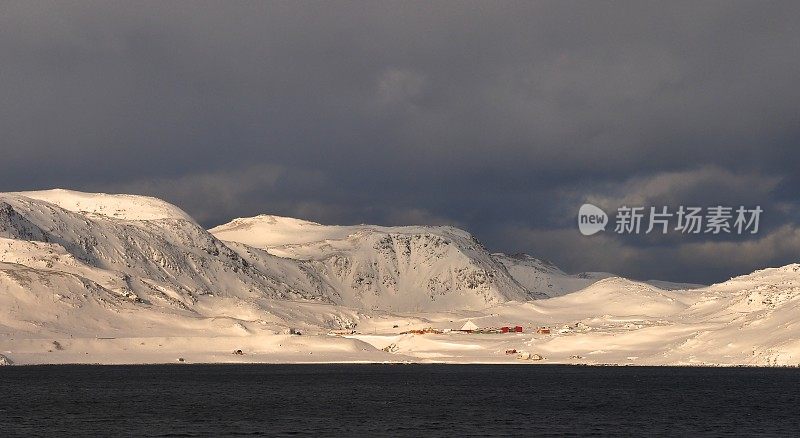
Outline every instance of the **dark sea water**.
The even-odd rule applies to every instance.
[[[166,365],[162,366],[49,366],[0,368],[0,436],[234,436],[238,435],[389,436],[506,436],[604,435],[739,436],[800,436],[800,369],[585,367],[553,366],[355,365]]]

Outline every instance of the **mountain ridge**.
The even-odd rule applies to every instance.
[[[306,361],[299,355],[326,352],[317,360],[391,360],[503,361],[505,349],[535,348],[558,363],[602,363],[632,361],[643,364],[790,364],[800,362],[800,325],[795,316],[800,303],[800,264],[760,270],[710,286],[690,289],[680,284],[631,280],[604,273],[567,274],[552,263],[524,254],[491,253],[466,230],[432,226],[383,227],[371,225],[333,226],[269,215],[238,219],[206,231],[176,207],[155,198],[120,195],[100,195],[61,191],[0,193],[0,352],[15,363],[165,361],[161,344],[192,351],[210,362],[226,361],[218,355],[226,343],[246,345],[260,353],[248,360]],[[526,335],[496,338],[489,335],[454,337],[444,334],[463,325],[473,319],[481,328],[524,324]],[[544,324],[558,331],[531,334]],[[285,337],[300,332],[309,334],[305,341]],[[410,333],[443,333],[419,339]],[[330,331],[347,338],[327,338]],[[262,244],[262,249],[235,240]]]

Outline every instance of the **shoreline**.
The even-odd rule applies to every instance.
[[[799,368],[800,364],[789,361],[777,362],[760,356],[742,355],[727,357],[717,354],[698,356],[690,353],[670,354],[650,344],[634,345],[640,348],[595,349],[603,346],[599,342],[578,346],[572,343],[553,347],[529,336],[485,335],[449,337],[445,335],[403,335],[402,341],[395,335],[365,335],[350,337],[323,335],[280,335],[261,333],[247,336],[215,336],[209,337],[175,336],[96,338],[40,338],[6,339],[0,343],[0,363],[6,362],[3,366],[74,365],[193,365],[197,364],[216,365],[239,364],[268,365],[345,364],[494,365],[534,365],[630,367],[705,367]]]
[[[582,367],[621,368],[751,368],[776,369],[800,369],[800,365],[764,365],[742,364],[634,364],[599,363],[595,364],[582,364],[559,362],[525,361],[509,362],[444,362],[388,361],[323,361],[315,362],[311,361],[301,362],[243,362],[146,362],[114,363],[66,362],[13,364],[0,366],[0,370],[6,367],[10,368],[31,367],[61,367],[76,366],[99,367],[121,367],[184,366],[304,366],[325,365],[404,366],[524,366],[551,367],[568,367],[573,368]]]

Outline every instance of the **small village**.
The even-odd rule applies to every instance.
[[[464,335],[520,335],[526,333],[525,327],[519,324],[498,326],[480,326],[471,320],[468,320],[458,328],[436,328],[432,327],[416,328],[393,333],[392,335],[451,335],[455,336]],[[497,351],[497,355],[511,356],[521,361],[538,361],[546,359],[542,355],[529,352],[519,348],[504,348]],[[541,335],[551,335],[555,331],[547,326],[531,325],[531,329],[526,332]],[[328,334],[332,336],[362,336],[363,334],[353,329],[331,330]],[[392,342],[381,350],[391,353],[397,353],[401,350],[397,343]],[[557,332],[561,334],[580,329],[583,324],[579,323],[573,326],[566,325]],[[400,327],[395,324],[392,328],[396,329]]]
[[[525,329],[522,325],[506,326],[495,327],[495,326],[480,327],[471,320],[468,320],[461,328],[455,329],[446,328],[442,329],[431,327],[427,327],[419,329],[412,329],[399,332],[399,334],[413,334],[417,335],[434,334],[507,334],[524,333]],[[328,332],[329,335],[336,336],[344,336],[348,335],[363,334],[354,329],[333,329]],[[546,326],[539,326],[533,331],[537,334],[541,334],[548,335],[552,333],[551,328]],[[287,334],[300,334],[300,331],[296,329],[288,329]],[[398,328],[398,325],[394,325],[393,328]]]
[[[414,329],[402,332],[400,334],[442,334],[449,333],[488,334],[521,333],[525,332],[522,325],[491,327],[480,327],[471,320],[468,320],[460,329],[436,329],[431,327],[420,329]],[[538,334],[551,334],[550,328],[543,326],[536,328],[535,332]]]

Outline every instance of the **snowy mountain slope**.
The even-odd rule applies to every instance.
[[[566,273],[548,261],[538,259],[527,254],[506,255],[501,253],[493,253],[493,257],[502,263],[511,275],[515,279],[528,290],[542,293],[549,297],[557,297],[583,289],[600,280],[614,276],[613,274],[598,272],[589,272],[572,275]]]
[[[687,307],[686,298],[679,292],[670,292],[659,289],[646,283],[633,281],[618,277],[611,277],[598,281],[579,291],[550,300],[544,305],[548,308],[559,307],[563,309],[579,310],[586,312],[581,318],[588,317],[592,314],[597,315],[597,310],[601,309],[606,314],[629,317],[661,317],[678,313]]]
[[[792,264],[782,267],[764,269],[704,288],[687,292],[693,302],[685,311],[674,318],[681,323],[694,323],[703,327],[686,340],[673,346],[664,358],[690,358],[693,362],[726,363],[732,362],[759,365],[800,365],[800,274],[800,264]]]
[[[299,245],[331,240],[340,240],[360,230],[368,228],[367,226],[336,226],[322,225],[318,223],[299,219],[264,214],[248,218],[237,218],[228,223],[213,228],[208,231],[222,240],[242,243],[255,248],[274,250],[270,252],[280,256],[288,256],[292,255],[280,251],[280,247],[284,246]]]
[[[267,273],[289,290],[298,291],[304,291],[305,297],[318,297],[327,302],[338,302],[339,293],[315,268],[310,262],[290,259],[275,256],[263,250],[235,242],[225,242],[225,245],[235,252],[252,267],[261,272]]]
[[[12,194],[0,195],[0,236],[12,239],[56,243],[79,261],[93,267],[122,273],[133,279],[143,279],[167,285],[181,295],[191,297],[206,294],[234,295],[242,297],[263,295],[277,298],[286,297],[317,299],[324,297],[307,295],[304,289],[289,289],[282,280],[254,268],[235,252],[190,220],[175,218],[140,220],[131,221],[69,211],[48,202]]]
[[[195,221],[179,208],[160,199],[137,195],[94,193],[89,193],[60,189],[51,190],[33,191],[10,193],[8,195],[16,195],[48,202],[69,211],[80,213],[105,216],[118,219],[132,220],[181,219],[191,222]]]
[[[511,299],[527,299],[526,292],[465,232],[448,228],[410,227],[395,232],[372,232],[366,227],[339,227],[338,234],[325,229],[325,237],[344,237],[330,245],[316,241],[302,249],[318,253],[319,257],[296,259],[274,256],[263,250],[235,242],[223,243],[201,228],[176,207],[152,198],[123,195],[98,195],[62,190],[0,194],[0,287],[5,313],[0,312],[0,324],[8,333],[94,335],[122,332],[141,333],[173,326],[177,334],[206,327],[205,321],[260,321],[273,330],[291,326],[317,330],[354,326],[358,312],[339,307],[304,307],[314,302],[346,304],[354,308],[405,309],[439,309],[479,308]],[[360,257],[345,258],[348,248]],[[382,282],[379,288],[372,286],[374,278]],[[411,297],[400,292],[410,290]],[[451,287],[457,282],[461,289]]]
[[[237,220],[207,232],[170,205],[150,198],[51,191],[0,195],[0,353],[14,363],[115,363],[175,361],[179,353],[194,361],[213,362],[240,361],[379,361],[516,362],[504,352],[512,348],[543,355],[542,362],[568,363],[800,365],[800,264],[762,270],[715,285],[691,290],[674,283],[638,282],[602,274],[570,275],[534,257],[490,254],[466,232],[448,227],[380,227],[367,225],[331,227],[304,221],[268,216]],[[470,319],[480,327],[524,326],[523,334],[402,334],[414,328],[457,329]],[[561,297],[534,300],[536,290]],[[305,333],[301,337],[284,334],[291,328]],[[551,333],[535,333],[540,325],[552,328]],[[231,354],[241,348],[245,356]]]
[[[261,248],[282,257],[306,262],[337,291],[337,304],[379,310],[404,311],[470,309],[478,309],[510,300],[526,300],[535,297],[510,276],[504,266],[496,260],[467,232],[450,227],[411,226],[407,227],[384,227],[367,225],[347,226],[328,226],[294,219],[263,215],[252,218],[238,219],[210,230],[212,234],[225,241],[233,241]]]
[[[522,303],[506,303],[484,311],[485,317],[472,317],[486,325],[506,325],[510,323],[527,322],[532,326],[546,325],[555,329],[555,334],[532,339],[527,345],[561,361],[581,363],[616,363],[701,365],[726,364],[771,365],[800,365],[800,264],[758,271],[710,286],[691,290],[665,291],[648,284],[615,277],[601,280],[582,290],[556,298]],[[574,357],[583,358],[575,362]]]
[[[100,312],[105,319],[124,309],[144,310],[141,316],[145,320],[149,311],[168,312],[180,311],[192,317],[220,316],[215,304],[203,297],[227,298],[241,306],[247,306],[276,299],[293,299],[327,302],[329,292],[305,266],[263,253],[243,257],[191,221],[179,218],[125,220],[106,216],[68,211],[52,203],[15,194],[0,194],[0,259],[1,267],[0,291],[26,290],[33,301],[21,300],[17,293],[9,309],[18,309],[17,315],[39,314],[35,308],[24,309],[23,302],[29,305],[55,298],[55,302],[84,303],[77,307],[97,316],[88,303],[94,303],[112,313]],[[48,311],[61,320],[48,320],[52,330],[72,331],[64,313],[69,307],[58,306]],[[119,209],[135,213],[136,204]],[[61,204],[70,204],[72,199],[59,199]],[[7,314],[6,321],[14,320]],[[48,321],[33,319],[43,324]]]
[[[418,336],[395,334],[354,336],[375,346],[390,345],[394,354],[450,363],[477,362],[500,362],[508,350],[535,353],[542,363],[653,365],[707,365],[800,366],[800,272],[800,264],[760,271],[696,290],[666,291],[645,283],[616,278],[603,279],[583,290],[556,298],[519,303],[508,302],[482,311],[417,315],[428,319],[427,325],[441,330],[456,329],[469,320],[481,327],[523,326],[525,333],[491,335],[437,334]],[[550,330],[540,333],[535,330],[543,326]]]
[[[251,218],[240,218],[208,230],[222,240],[241,243],[252,247],[261,248],[277,256],[301,260],[318,260],[332,253],[352,253],[357,245],[357,236],[365,237],[373,234],[418,235],[432,234],[453,236],[457,239],[472,240],[468,232],[450,227],[426,227],[422,226],[384,227],[371,225],[333,226],[298,219],[269,215],[261,215]],[[583,289],[597,281],[615,275],[602,272],[586,272],[572,275],[566,273],[551,263],[525,254],[507,255],[494,252],[487,257],[493,259],[492,265],[501,264],[512,278],[528,292],[529,298],[539,298],[556,297]],[[651,280],[645,283],[667,290],[683,290],[696,288],[702,285]],[[346,289],[352,286],[335,280],[339,289]],[[392,306],[388,308],[402,311],[402,307]],[[368,276],[378,275],[371,272],[364,272]],[[331,270],[329,266],[323,266],[327,273]],[[363,295],[352,299],[363,300]],[[421,304],[416,309],[428,307]],[[382,263],[377,260],[370,260],[374,263]],[[413,285],[415,289],[421,286]],[[357,249],[363,252],[364,248]]]
[[[577,274],[567,274],[549,261],[539,259],[527,254],[506,255],[501,253],[495,253],[491,255],[503,264],[514,279],[530,291],[537,293],[542,293],[549,297],[557,297],[581,290],[603,279],[614,277],[614,274],[603,272],[584,272]],[[679,283],[655,280],[649,280],[643,282],[663,290],[689,290],[703,287],[703,285],[687,283]]]
[[[157,199],[123,195],[97,195],[61,190],[0,194],[0,259],[3,275],[0,279],[0,290],[20,292],[4,296],[15,315],[39,315],[31,320],[30,331],[72,332],[80,320],[99,322],[77,330],[82,334],[101,332],[115,325],[107,322],[130,312],[140,312],[139,320],[160,319],[166,327],[170,318],[183,327],[197,326],[197,318],[226,318],[269,321],[272,327],[285,326],[336,328],[352,326],[354,312],[345,309],[325,310],[323,314],[295,310],[304,301],[346,304],[354,308],[437,309],[480,308],[509,299],[527,299],[526,292],[507,275],[466,232],[447,228],[409,227],[402,233],[371,233],[362,227],[355,231],[370,236],[350,237],[337,242],[342,248],[307,259],[281,258],[257,248],[234,242],[223,243],[185,217],[185,213]],[[397,292],[401,290],[442,294],[446,297],[418,295],[419,301]],[[55,306],[40,315],[35,304],[49,301]],[[1,324],[23,330],[9,313]],[[349,259],[342,257],[349,247],[365,257]],[[21,300],[20,290],[29,290],[33,300]],[[342,227],[338,235],[347,237],[354,228]],[[386,288],[370,286],[377,277]],[[74,303],[68,319],[62,313],[71,308],[63,303]],[[302,300],[288,306],[276,300]],[[450,294],[453,282],[464,286]],[[316,251],[319,241],[304,249]],[[56,319],[41,318],[46,313]],[[118,321],[120,329],[127,324]]]
[[[727,319],[733,320],[745,315],[768,315],[779,309],[800,305],[800,264],[794,264],[781,267],[764,269],[746,275],[735,277],[725,282],[713,285],[696,291],[696,302],[689,310],[692,315],[697,317]]]

